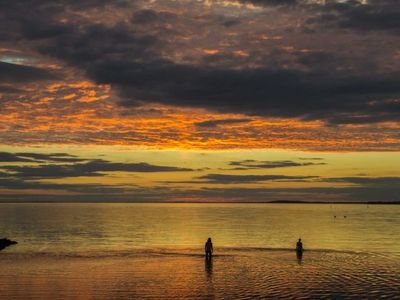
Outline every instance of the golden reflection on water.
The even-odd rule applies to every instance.
[[[1,299],[24,299],[28,294],[31,299],[106,299],[224,298],[235,299],[271,297],[310,298],[359,298],[385,296],[389,297],[398,296],[400,272],[400,246],[398,234],[400,206],[339,205],[185,204],[55,204],[32,205],[3,204],[0,211],[0,226],[5,234],[20,242],[0,252],[0,283]],[[203,255],[204,242],[209,236],[213,239],[215,254],[211,261],[205,261]],[[305,251],[301,260],[297,259],[294,247],[299,236],[303,239]]]
[[[22,242],[12,251],[23,252],[58,252],[120,251],[141,248],[168,248],[172,249],[197,248],[201,250],[207,237],[212,237],[216,247],[232,247],[293,248],[298,238],[303,239],[305,249],[327,249],[351,251],[389,253],[400,255],[400,241],[398,237],[400,206],[392,205],[346,205],[316,204],[300,205],[278,204],[38,204],[2,204],[0,212],[0,225],[5,235]]]
[[[302,264],[298,264],[295,253],[286,251],[248,251],[239,253],[235,252],[213,257],[211,261],[206,261],[202,256],[190,254],[144,254],[128,257],[93,258],[63,257],[18,257],[10,253],[0,258],[2,269],[0,276],[0,286],[4,299],[24,299],[28,296],[32,299],[198,299],[226,298],[231,299],[266,298],[330,298],[334,297],[356,299],[364,296],[373,297],[384,296],[389,298],[398,296],[400,269],[399,260],[382,256],[337,252],[312,252],[304,254]]]

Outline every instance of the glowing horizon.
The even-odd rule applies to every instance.
[[[396,46],[399,38],[396,20],[381,22],[375,16],[392,17],[396,7],[392,1],[255,1],[251,0],[221,1],[159,1],[131,0],[111,2],[97,1],[41,1],[35,4],[25,1],[0,4],[1,28],[0,57],[0,104],[2,115],[0,122],[0,201],[39,201],[94,200],[104,197],[104,201],[255,201],[282,200],[345,201],[400,201],[400,127],[398,110],[400,103],[400,52]]]

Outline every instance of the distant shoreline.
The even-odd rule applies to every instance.
[[[129,204],[327,204],[331,205],[336,204],[344,204],[377,205],[400,205],[400,202],[378,201],[357,202],[353,201],[349,202],[335,202],[313,201],[293,201],[287,200],[265,201],[262,202],[258,201],[243,201],[239,202],[235,201],[226,201],[222,202],[218,201],[189,201],[191,202],[183,201],[170,201],[166,202],[156,201],[116,201],[114,202],[106,201],[54,201],[42,200],[44,201],[25,201],[0,201],[0,204],[53,204],[64,203],[87,204],[116,204],[120,203]]]

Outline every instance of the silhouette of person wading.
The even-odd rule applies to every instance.
[[[296,254],[298,259],[301,259],[303,254],[303,245],[300,237],[296,245]]]
[[[212,256],[213,250],[213,245],[211,239],[212,238],[208,238],[207,242],[205,244],[205,251],[206,259],[210,260]]]

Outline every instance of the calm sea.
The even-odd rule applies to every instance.
[[[15,299],[104,299],[139,298],[165,299],[172,298],[207,299],[300,298],[356,299],[363,298],[400,298],[400,206],[391,205],[285,204],[61,204],[0,204],[0,236],[15,240],[19,243],[0,252],[0,298]],[[213,239],[215,254],[211,262],[205,261],[202,255],[205,241],[209,236]],[[305,250],[302,260],[298,260],[293,250],[298,238],[302,238]]]

